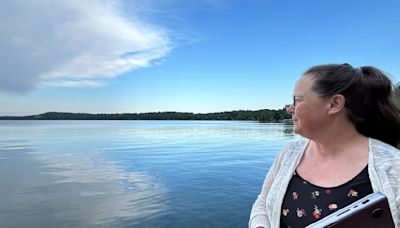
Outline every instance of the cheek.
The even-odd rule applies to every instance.
[[[294,115],[298,118],[304,117],[309,112],[307,107],[303,105],[297,105],[299,106],[295,107]]]

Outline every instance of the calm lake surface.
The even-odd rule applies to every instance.
[[[222,227],[237,228],[246,227],[252,204],[260,191],[263,180],[275,156],[286,143],[298,139],[292,134],[290,125],[234,121],[0,121],[0,227],[7,227],[158,227],[178,228],[183,227]]]

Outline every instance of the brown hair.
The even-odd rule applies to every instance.
[[[366,66],[358,68],[354,68],[348,64],[330,64],[326,65],[313,66],[303,74],[312,76],[314,80],[313,90],[322,97],[330,97],[336,94],[342,94],[345,98],[346,115],[355,126],[358,132],[366,136],[380,140],[400,149],[400,110],[395,104],[393,99],[393,86],[389,78],[381,71],[374,67]]]

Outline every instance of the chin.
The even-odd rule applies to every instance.
[[[305,131],[298,130],[294,130],[293,132],[298,135],[299,135],[304,138],[310,139],[309,135],[304,132]]]
[[[298,134],[302,136],[303,136],[302,133],[304,132],[301,130],[302,129],[296,126],[293,127],[293,132],[296,134]]]
[[[297,134],[298,134],[299,130],[299,128],[295,122],[293,125],[293,132]]]

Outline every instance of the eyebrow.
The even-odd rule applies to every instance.
[[[306,92],[304,93],[300,94],[302,95],[296,94],[298,95],[294,94],[293,97],[303,97],[309,93],[310,92]]]

